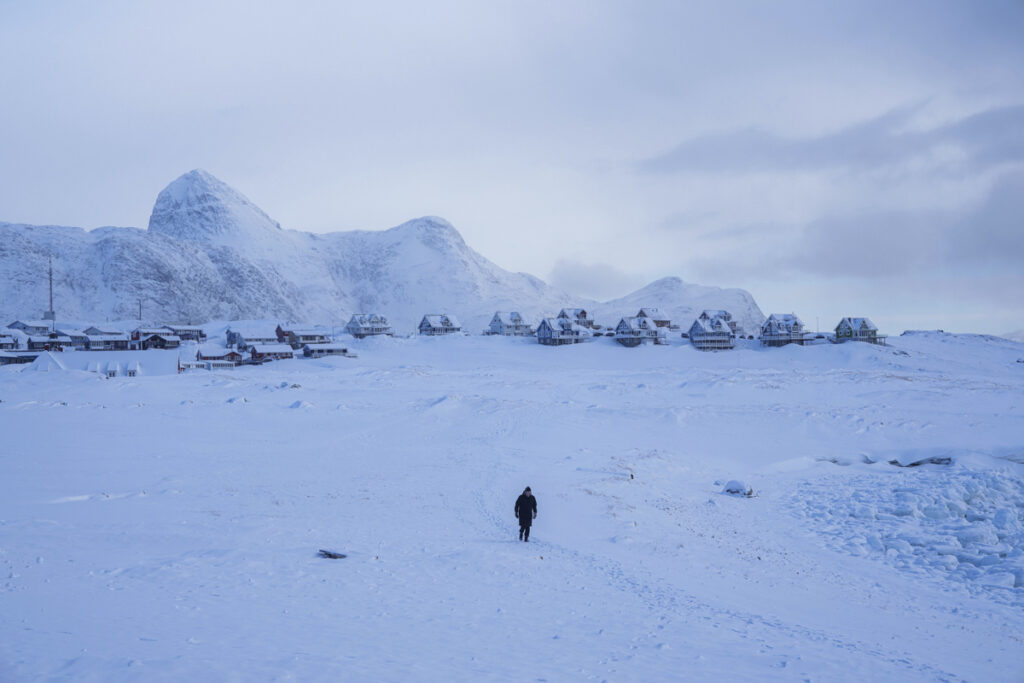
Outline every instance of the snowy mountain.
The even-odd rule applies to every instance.
[[[762,317],[751,297],[745,292],[687,285],[676,279],[661,280],[625,298],[602,305],[556,290],[532,275],[505,271],[469,247],[451,224],[438,217],[422,217],[385,231],[357,231],[314,234],[284,229],[250,200],[206,171],[194,170],[173,181],[158,195],[147,230],[109,227],[88,231],[80,228],[0,224],[0,318],[37,317],[47,306],[47,258],[53,256],[55,308],[60,318],[97,321],[136,318],[140,304],[145,319],[186,322],[233,319],[279,318],[283,320],[341,324],[354,312],[380,312],[388,316],[398,332],[411,331],[424,313],[451,313],[461,318],[467,331],[480,332],[495,310],[519,310],[528,320],[554,314],[564,306],[587,306],[614,316],[635,314],[640,305],[661,307],[677,318],[692,317],[704,307],[729,308],[745,323]]]
[[[1013,341],[1024,342],[1024,329],[1021,329],[1014,332],[1010,332],[1002,335],[1003,338],[1009,339]]]

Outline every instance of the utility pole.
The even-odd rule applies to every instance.
[[[54,324],[56,317],[53,304],[53,280],[52,255],[48,257],[49,271],[49,308],[44,314],[44,320],[48,320],[51,321],[51,331],[53,331]]]
[[[138,301],[138,318],[141,324],[142,318],[142,302],[140,298]]]

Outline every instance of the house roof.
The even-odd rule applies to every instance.
[[[849,323],[853,329],[860,329],[865,324],[869,330],[877,331],[878,329],[869,318],[863,317],[844,317],[839,324],[841,325],[843,321],[849,321]]]
[[[139,341],[147,341],[156,337],[162,338],[166,341],[176,341],[181,342],[180,337],[175,335],[164,332],[155,332],[151,333],[146,333],[146,336],[142,337]]]
[[[260,354],[286,353],[290,353],[294,354],[294,349],[290,346],[286,344],[257,344],[249,347],[250,351]]]
[[[665,321],[669,320],[668,316],[661,313],[658,308],[646,307],[641,308],[636,317],[644,317],[658,321]]]
[[[47,343],[51,342],[66,343],[70,343],[72,339],[68,336],[59,334],[54,336],[29,336],[28,338],[31,343]]]
[[[116,334],[97,334],[87,335],[88,340],[91,342],[98,341],[96,342],[109,341],[129,341],[129,335],[125,333],[118,333]]]
[[[454,316],[446,314],[429,314],[425,315],[421,324],[425,321],[431,327],[461,327],[460,323]]]
[[[566,317],[577,318],[582,316],[588,319],[590,318],[585,309],[579,308],[563,308],[560,312],[558,317]]]
[[[306,328],[304,329],[295,329],[287,330],[284,332],[297,336],[317,336],[328,337],[327,332],[315,329]]]
[[[354,324],[361,327],[373,325],[382,325],[387,326],[388,322],[386,317],[382,315],[374,313],[356,313],[358,314],[353,314],[348,324],[350,325]]]

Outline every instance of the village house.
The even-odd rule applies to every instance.
[[[760,336],[762,345],[769,346],[781,346],[792,343],[803,345],[805,340],[804,326],[801,320],[794,314],[771,314],[762,326]]]
[[[742,336],[744,333],[743,329],[733,317],[729,311],[721,310],[704,310],[699,317],[699,319],[708,322],[716,318],[723,320],[728,326],[732,333],[736,336]]]
[[[235,347],[243,351],[250,345],[255,344],[275,344],[279,343],[279,338],[275,330],[269,328],[230,326],[226,332],[226,337],[227,345]]]
[[[152,328],[137,328],[130,333],[129,348],[133,350],[164,349],[178,348],[180,345],[180,338],[172,334],[169,328],[163,326]]]
[[[368,314],[358,313],[353,315],[345,328],[345,332],[358,339],[378,335],[387,335],[392,336],[394,332],[386,317],[382,315],[374,313]]]
[[[734,348],[736,335],[730,323],[727,311],[704,311],[694,322],[690,328],[688,334],[690,341],[694,347],[700,350],[726,350]]]
[[[436,336],[459,333],[462,329],[460,323],[454,316],[450,316],[446,314],[428,314],[423,317],[418,328],[420,335],[432,336]]]
[[[278,343],[285,343],[289,345],[294,349],[299,349],[308,344],[315,344],[328,343],[331,341],[326,334],[314,329],[285,329],[279,324],[276,329],[277,339]]]
[[[563,308],[558,315],[558,319],[563,319],[579,325],[581,327],[589,329],[594,329],[595,325],[595,321],[584,309],[578,308]]]
[[[87,350],[89,341],[88,336],[84,331],[67,328],[61,328],[54,331],[59,335],[68,337],[71,341],[71,347],[81,350]]]
[[[32,351],[62,351],[67,348],[72,348],[73,344],[70,337],[54,332],[40,336],[29,336],[27,339],[26,349]]]
[[[30,336],[40,336],[49,334],[52,330],[52,323],[48,321],[22,321],[18,320],[8,325],[8,329],[12,329],[19,330]]]
[[[16,350],[18,346],[16,338],[12,336],[0,335],[0,350]]]
[[[247,350],[250,354],[251,360],[255,362],[262,362],[271,360],[294,359],[294,350],[289,344],[270,344],[266,345],[260,344],[250,345]]]
[[[579,343],[591,337],[590,331],[569,319],[560,317],[558,318],[544,318],[537,329],[536,335],[539,343],[545,345],[558,345]]]
[[[125,333],[117,334],[88,334],[86,349],[92,351],[129,350],[129,335]]]
[[[648,319],[654,323],[657,328],[671,328],[671,322],[669,318],[660,312],[658,308],[645,307],[640,309],[636,317]]]
[[[306,358],[318,358],[326,356],[349,356],[347,348],[339,344],[326,343],[324,344],[308,344],[303,347],[303,356]]]
[[[622,317],[615,329],[614,337],[617,342],[628,347],[634,347],[646,342],[652,342],[656,344],[667,344],[667,329],[658,326],[653,318],[646,316]]]
[[[245,356],[241,351],[234,349],[226,348],[210,344],[201,346],[197,349],[196,361],[219,361],[224,362],[239,363],[245,360]]]
[[[207,337],[205,331],[200,327],[196,326],[174,325],[166,325],[170,332],[183,341],[188,341],[205,342]]]
[[[844,317],[835,328],[835,338],[837,342],[854,341],[862,341],[877,344],[885,344],[886,335],[878,335],[878,329],[868,318],[858,317]]]
[[[491,319],[488,330],[484,333],[488,335],[511,336],[532,336],[534,332],[518,312],[514,311],[510,312],[497,311]]]

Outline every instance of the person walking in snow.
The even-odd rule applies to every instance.
[[[515,504],[515,514],[518,519],[520,524],[519,535],[520,540],[528,543],[532,521],[537,517],[537,503],[531,492],[531,488],[527,486],[524,491],[518,498]]]

